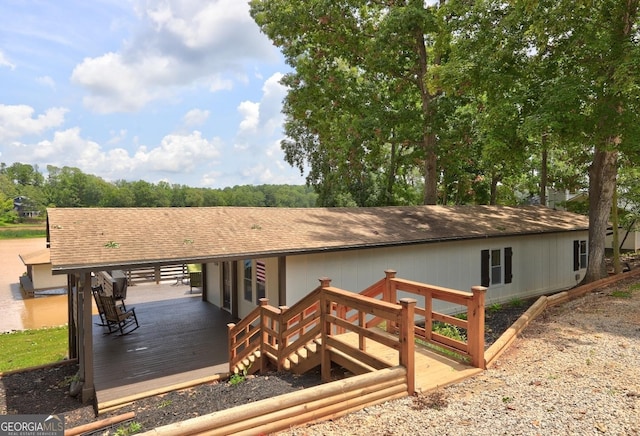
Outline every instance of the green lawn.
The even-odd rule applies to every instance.
[[[12,224],[0,223],[0,239],[16,239],[25,238],[46,237],[46,229],[44,224]]]
[[[4,372],[19,369],[54,363],[63,360],[67,357],[68,349],[68,331],[67,326],[60,327],[29,330],[0,334],[0,372]]]

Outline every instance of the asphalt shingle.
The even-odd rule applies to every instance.
[[[53,270],[65,272],[176,263],[195,263],[225,259],[235,259],[382,246],[388,246],[441,241],[582,230],[588,229],[588,217],[537,206],[523,207],[477,206],[408,206],[368,208],[266,208],[244,207],[178,208],[52,208],[48,210],[48,227]]]

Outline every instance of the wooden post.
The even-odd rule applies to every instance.
[[[327,344],[327,339],[331,334],[331,323],[327,319],[327,315],[329,315],[331,310],[331,301],[327,296],[323,290],[320,295],[320,311],[321,333],[321,378],[323,382],[331,382],[331,361],[330,350]],[[325,277],[319,279],[321,284],[321,288],[326,288],[330,286],[331,280]]]
[[[234,363],[237,354],[235,346],[235,338],[232,333],[232,332],[236,325],[235,323],[227,323],[228,331],[228,349],[229,371],[231,374],[232,370],[232,366]]]
[[[259,298],[260,314],[260,328],[261,332],[260,351],[260,372],[264,374],[267,369],[268,359],[265,352],[265,344],[269,341],[267,330],[267,320],[263,308],[268,305],[269,300],[266,298]]]
[[[415,327],[414,314],[417,300],[409,298],[404,298],[399,301],[402,307],[400,331],[399,337],[401,346],[400,351],[400,364],[406,368],[407,374],[407,389],[409,397],[415,393],[415,348],[414,333]]]
[[[425,300],[425,339],[428,343],[432,340],[433,324],[433,293],[429,288],[425,288],[426,292],[424,296]]]
[[[278,322],[279,329],[278,330],[278,336],[277,347],[278,351],[277,360],[277,367],[278,371],[284,371],[284,359],[286,357],[281,355],[281,350],[287,347],[289,340],[282,333],[289,327],[287,323],[283,325],[283,314],[290,308],[287,306],[279,306],[280,316]]]
[[[82,390],[81,394],[83,403],[87,403],[93,399],[95,395],[94,386],[93,347],[92,305],[91,276],[87,271],[81,274],[80,286],[81,285],[80,297],[82,304],[78,306],[78,310],[81,315],[80,322],[82,334],[81,342],[82,346],[82,354],[84,355],[83,364],[83,369],[80,374],[82,385]]]
[[[485,312],[485,297],[487,288],[480,286],[474,286],[471,288],[473,295],[473,299],[469,300],[467,304],[468,340],[468,347],[472,365],[478,368],[485,369],[484,350],[484,345],[485,341],[484,336]]]
[[[396,286],[392,279],[396,278],[396,270],[389,269],[385,271],[385,287],[383,293],[383,299],[385,302],[396,303]],[[393,321],[387,319],[386,326],[386,331],[390,333],[395,333],[397,327]]]
[[[358,311],[358,325],[363,328],[366,328],[366,324],[365,313],[361,311]],[[366,351],[366,339],[360,332],[359,334],[359,349],[362,351]]]
[[[157,267],[154,267],[154,279],[156,284],[159,284],[161,280],[161,269],[159,266],[155,266]]]

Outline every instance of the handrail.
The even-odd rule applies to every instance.
[[[395,301],[398,291],[409,293],[423,297],[425,301],[425,307],[415,307],[415,313],[424,318],[424,328],[416,327],[416,335],[428,343],[454,352],[463,356],[469,356],[472,366],[485,369],[484,354],[484,312],[486,288],[481,286],[473,286],[470,292],[461,291],[438,286],[425,284],[395,277],[396,272],[392,270],[387,270],[385,279],[388,283],[388,295],[389,301]],[[432,326],[434,321],[450,324],[463,329],[467,331],[467,340],[463,341],[452,339],[432,331]],[[463,306],[466,308],[466,319],[456,318],[433,310],[433,300],[439,300]],[[387,330],[391,332],[398,330],[396,326],[392,323],[387,326]]]
[[[289,358],[314,340],[319,340],[322,377],[329,380],[332,350],[347,352],[363,361],[363,367],[375,367],[379,365],[374,357],[365,358],[366,340],[373,340],[398,351],[400,364],[406,367],[413,391],[413,360],[414,334],[427,342],[471,358],[472,365],[484,369],[484,298],[486,287],[473,287],[470,293],[396,278],[394,270],[386,270],[386,276],[359,294],[332,287],[328,278],[320,279],[321,285],[291,307],[276,308],[269,305],[267,299],[261,299],[260,304],[244,319],[237,324],[229,324],[229,361],[231,370],[252,353],[260,352],[261,369],[266,369],[267,359],[275,359],[278,369],[282,369]],[[467,342],[449,338],[431,331],[433,321],[445,322],[467,330]],[[433,299],[445,301],[466,306],[468,319],[461,319],[433,311]],[[408,299],[397,300],[397,292],[406,292],[425,297],[425,308],[416,307],[416,300]],[[358,345],[354,347],[341,341],[334,335],[349,332],[357,336]],[[374,327],[384,322],[388,331],[399,335],[393,336],[379,332]],[[425,327],[415,325],[415,315],[424,317]]]

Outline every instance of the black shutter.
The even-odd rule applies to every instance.
[[[512,276],[513,278],[512,269],[512,258],[513,252],[512,247],[507,247],[504,249],[505,257],[505,284],[512,283]]]
[[[490,283],[490,272],[489,268],[490,262],[490,250],[482,250],[481,255],[481,286],[488,287]]]
[[[578,240],[574,240],[573,243],[573,269],[574,271],[578,271],[580,269],[579,242]]]

